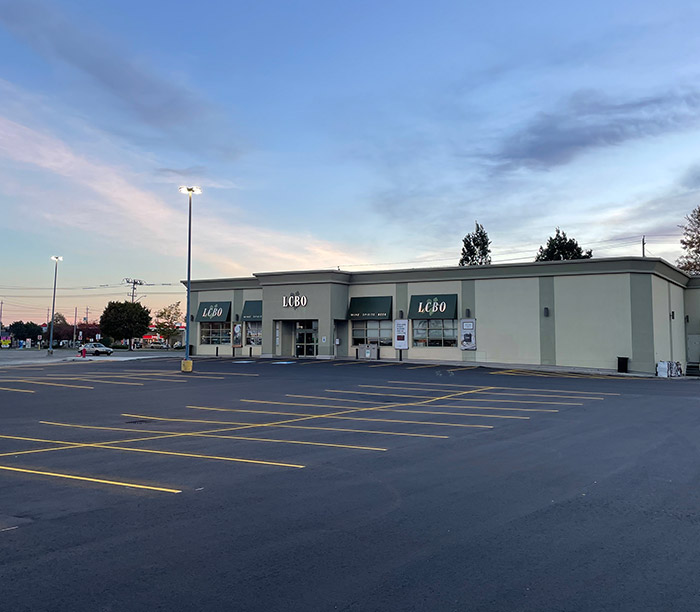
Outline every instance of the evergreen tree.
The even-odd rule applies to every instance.
[[[463,240],[463,244],[459,266],[486,265],[491,264],[490,249],[491,242],[486,231],[482,225],[475,221],[475,231],[472,233],[467,233]]]
[[[700,206],[698,206],[690,214],[685,216],[686,224],[679,226],[684,230],[684,234],[680,241],[682,247],[685,252],[677,261],[677,266],[681,269],[693,275],[700,275]]]
[[[571,238],[567,238],[566,233],[557,227],[555,236],[550,236],[545,247],[540,246],[535,261],[557,261],[566,260],[587,259],[592,257],[592,250],[583,251],[575,239]]]

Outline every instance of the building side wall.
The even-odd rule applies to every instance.
[[[671,360],[670,305],[670,301],[668,283],[662,279],[657,277],[652,277],[652,297],[653,319],[654,349],[654,362]]]
[[[475,302],[477,349],[475,357],[476,361],[522,364],[540,364],[540,354],[539,303],[540,299],[538,278],[524,278],[522,279],[500,279],[475,281]]]
[[[683,289],[670,283],[667,283],[669,289],[670,299],[670,309],[672,313],[672,318],[670,319],[671,331],[671,342],[672,348],[671,360],[680,362],[685,370],[687,357],[686,352],[686,336],[685,309]]]
[[[617,369],[617,356],[632,356],[631,317],[631,299],[629,274],[612,274],[608,275],[584,275],[572,277],[558,277],[554,279],[554,293],[556,305],[555,319],[556,353],[557,365],[610,369]]]

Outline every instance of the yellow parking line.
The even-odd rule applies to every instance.
[[[345,428],[293,425],[273,423],[267,424],[262,424],[254,425],[254,427],[265,427],[270,426],[284,428],[341,432],[360,433],[411,437],[432,438],[446,439],[450,436],[443,435],[380,431],[374,430],[365,430]],[[241,429],[252,427],[249,423],[225,421],[217,421],[201,419],[189,419],[158,417],[135,414],[123,413],[122,416],[141,418],[163,421],[176,422],[201,423],[242,426]]]
[[[515,419],[524,420],[530,420],[529,416],[500,415],[480,414],[457,412],[429,411],[422,411],[399,409],[378,409],[378,411],[385,411],[403,413],[428,414],[458,416],[478,417],[485,418]]]
[[[481,366],[464,366],[466,367],[461,367],[450,369],[447,370],[450,372],[460,371],[469,370],[475,369]]]
[[[78,446],[84,448],[97,448],[117,450],[121,451],[184,457],[247,463],[285,467],[302,468],[306,466],[301,465],[273,462],[249,459],[206,455],[190,453],[184,453],[169,451],[164,451],[114,446],[114,442],[106,443],[77,443],[64,441],[4,435],[0,435],[0,438],[33,441],[53,444],[64,445],[71,447]]]
[[[1,470],[45,476],[75,480],[103,484],[155,491],[173,493],[181,493],[181,490],[168,488],[151,486],[121,481],[117,481],[101,479],[74,475],[70,474],[50,472],[7,466],[0,466]]]
[[[433,407],[448,408],[461,408],[473,410],[486,410],[512,412],[514,411],[519,412],[532,412],[555,413],[561,412],[557,409],[531,408],[497,407],[493,406],[484,406],[466,405],[462,404],[457,406],[448,404],[429,404]],[[468,401],[467,399],[457,398],[453,401]]]
[[[218,377],[233,376],[256,377],[261,375],[258,373],[244,373],[222,372],[213,372],[205,371],[201,374],[195,371],[194,372],[185,374],[180,372],[167,370],[123,370],[123,372],[135,372],[149,374],[186,377],[188,378],[193,377],[203,377],[210,374],[214,375]]]
[[[52,380],[72,380],[84,382],[92,382],[104,384],[130,385],[135,386],[144,386],[145,383],[135,382],[114,381],[104,380],[100,378],[84,377],[66,377],[58,375],[50,375]]]
[[[211,433],[187,432],[176,432],[162,431],[158,433],[176,436],[205,437],[210,438],[277,443],[331,447],[357,450],[386,451],[386,448],[339,444],[305,441],[261,438],[245,436],[222,435]],[[92,426],[73,424],[45,421],[40,421],[41,424],[73,428],[116,431],[148,433],[153,433],[152,431],[143,429],[96,426]],[[219,431],[228,431],[225,427]]]
[[[392,363],[375,364],[368,366],[373,368],[382,367],[392,366],[399,365],[399,363],[397,362],[390,362]]]
[[[330,397],[316,396],[312,396],[296,394],[286,394],[286,397],[313,399],[348,402],[357,403],[373,404],[376,405],[376,401],[344,398]],[[326,407],[335,407],[333,406],[323,406]],[[342,406],[336,406],[340,408]]]
[[[602,401],[606,398],[601,397],[587,396],[576,396],[556,394],[516,393],[509,393],[498,390],[481,391],[480,394],[495,396],[537,397],[553,398],[558,399],[567,399],[598,400]],[[398,386],[359,384],[358,386],[362,388],[387,389],[423,391],[428,391],[423,387],[418,387]],[[441,392],[450,392],[449,389],[437,389],[429,389],[430,391]]]
[[[35,393],[35,391],[33,390],[29,390],[10,388],[0,387],[0,391],[16,392],[25,393]]]
[[[357,365],[365,363],[367,362],[358,360],[356,361],[346,361],[338,363],[334,363],[333,366],[338,366]]]
[[[17,382],[21,383],[51,386],[64,387],[70,388],[91,389],[95,388],[91,386],[79,385],[74,385],[58,383],[45,382],[35,381],[22,379],[18,379],[12,382]]]
[[[468,397],[470,398],[454,398],[453,401],[461,401],[482,402],[480,401],[511,403],[520,403],[554,405],[566,405],[579,406],[584,404],[576,402],[556,402],[542,401],[520,400],[505,400],[489,398],[479,399],[481,398]],[[432,398],[429,396],[400,394],[380,393],[356,391],[324,389],[324,392],[366,395],[388,397],[422,398],[431,399],[442,399],[439,397]]]
[[[408,370],[415,369],[428,368],[441,367],[442,364],[428,364],[430,365],[425,365],[411,366],[405,369],[410,369]]]
[[[500,389],[512,391],[533,391],[547,393],[563,393],[584,394],[591,395],[590,391],[565,390],[561,389],[545,389],[531,388],[509,387],[490,386],[488,389]],[[397,384],[419,384],[423,386],[431,386],[454,387],[465,389],[477,387],[484,387],[479,385],[470,385],[450,383],[424,382],[417,383],[414,381],[405,381],[389,380],[388,383]],[[603,392],[597,391],[593,395],[616,396],[620,396],[620,393]]]
[[[463,424],[433,422],[390,419],[365,418],[330,415],[318,415],[298,413],[290,413],[270,411],[235,409],[195,406],[186,406],[189,408],[204,410],[243,413],[247,413],[264,414],[286,416],[320,418],[373,422],[399,423],[402,424],[416,424],[438,426],[460,427],[471,428],[486,428],[490,429],[494,426],[483,425]],[[266,403],[285,404],[282,402],[267,402],[260,400],[241,400],[244,401],[266,404]]]

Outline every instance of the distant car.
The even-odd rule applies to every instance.
[[[149,348],[156,349],[160,349],[167,348],[167,346],[164,342],[160,341],[153,341],[149,346]]]
[[[85,350],[87,354],[98,356],[102,354],[112,355],[113,349],[106,346],[100,343],[88,343],[80,347],[79,351]]]

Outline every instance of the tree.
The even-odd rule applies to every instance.
[[[475,231],[472,233],[467,233],[463,240],[463,244],[459,266],[486,265],[491,264],[490,249],[491,242],[486,231],[482,225],[475,221]]]
[[[43,333],[42,327],[32,322],[24,323],[22,320],[11,323],[8,327],[9,332],[15,339],[20,340],[31,339],[36,342],[38,336]]]
[[[155,327],[156,332],[165,339],[167,345],[171,345],[171,339],[179,335],[180,331],[177,324],[182,322],[184,317],[180,307],[180,300],[156,312],[155,316],[156,320]]]
[[[73,333],[73,326],[68,323],[64,315],[58,312],[54,313],[54,340],[68,340],[72,339]]]
[[[567,238],[566,233],[557,227],[555,236],[550,236],[545,247],[540,246],[539,251],[536,257],[535,261],[557,261],[566,260],[585,259],[592,258],[592,250],[583,251],[575,239],[571,238]]]
[[[686,222],[684,225],[678,226],[684,230],[684,234],[680,241],[682,247],[685,252],[677,261],[677,266],[681,269],[693,275],[700,275],[700,206],[698,206],[688,215],[684,217]]]
[[[151,320],[150,310],[146,308],[137,302],[118,302],[110,301],[100,317],[100,329],[103,334],[121,339],[129,339],[131,348],[131,340],[135,337],[141,337],[148,331]]]

